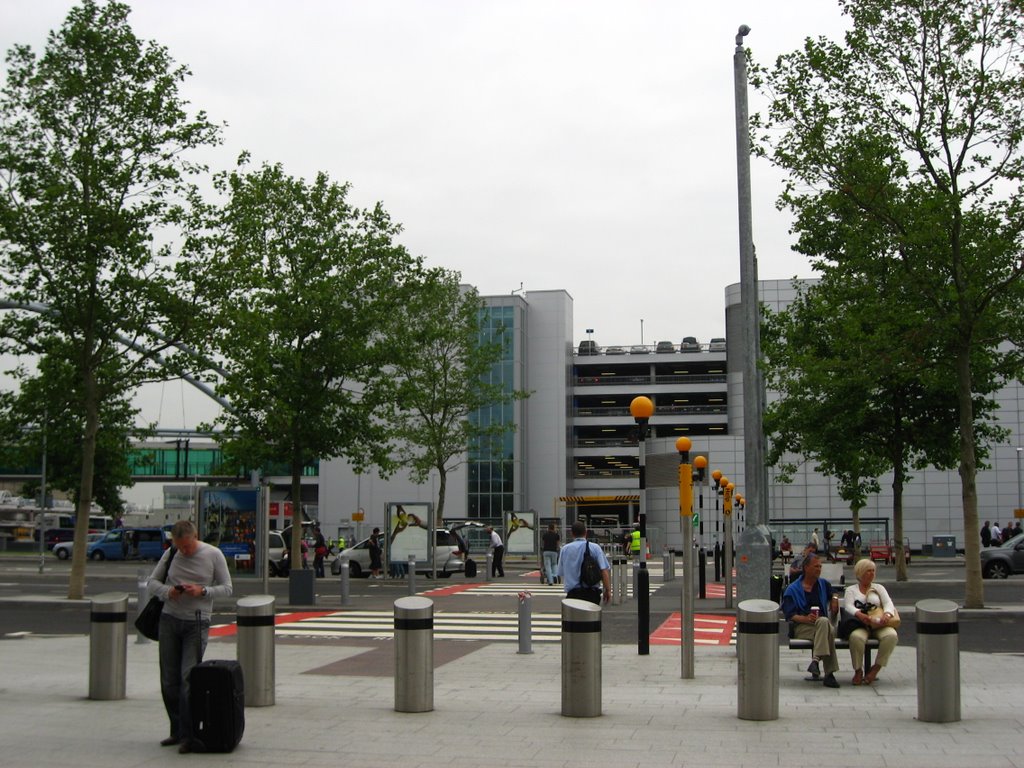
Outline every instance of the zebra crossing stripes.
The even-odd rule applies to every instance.
[[[460,585],[456,587],[441,587],[421,593],[425,597],[440,597],[449,596],[454,594],[479,597],[492,596],[516,596],[524,592],[529,592],[533,597],[544,596],[564,596],[564,587],[558,583],[554,585],[497,580],[492,582],[483,582],[476,584]],[[649,594],[653,595],[663,585],[659,582],[652,582],[649,586]],[[633,586],[631,580],[626,587],[627,597],[633,597]]]
[[[329,638],[360,638],[388,639],[394,635],[394,614],[387,611],[344,611],[305,619],[276,626],[276,635],[283,637]],[[436,611],[434,617],[433,639],[499,641],[518,641],[518,615],[505,613],[456,612]],[[533,613],[531,624],[531,637],[534,642],[559,642],[561,635],[561,613]]]

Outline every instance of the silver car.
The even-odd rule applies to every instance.
[[[437,573],[441,578],[449,578],[454,573],[464,572],[465,564],[463,553],[468,553],[468,546],[456,529],[435,529],[435,550],[434,554]],[[369,537],[340,552],[340,556],[331,563],[331,573],[337,576],[340,572],[340,557],[349,558],[349,572],[352,577],[370,576]],[[422,574],[431,574],[431,567],[428,562],[418,562],[416,572]],[[386,544],[382,533],[382,545],[385,550],[382,555],[383,568],[388,568]]]

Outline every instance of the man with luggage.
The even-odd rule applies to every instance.
[[[610,566],[600,546],[588,543],[586,535],[587,531],[585,522],[576,520],[570,529],[575,540],[560,548],[557,573],[561,578],[567,598],[582,599],[599,605],[602,600],[607,604],[611,599]],[[585,549],[590,558],[595,559],[600,570],[600,582],[603,590],[596,584],[590,585],[582,583],[581,574]]]
[[[501,538],[492,526],[488,526],[486,530],[489,534],[489,546],[491,550],[492,556],[491,577],[499,576],[504,578],[503,559],[505,548]]]
[[[214,599],[231,597],[233,589],[225,557],[220,549],[199,540],[196,527],[191,521],[179,520],[171,528],[172,548],[165,552],[149,579],[150,594],[159,596],[164,602],[159,631],[159,654],[161,689],[164,704],[170,723],[170,735],[161,741],[161,746],[178,745],[180,754],[193,751],[191,714],[189,706],[189,672],[200,661],[207,642]],[[197,610],[202,618],[197,621]]]

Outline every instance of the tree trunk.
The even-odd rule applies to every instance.
[[[903,543],[904,539],[903,512],[902,500],[905,481],[905,476],[902,461],[894,462],[893,496],[894,544],[893,550],[895,559],[897,581],[906,581],[908,577]]]
[[[68,599],[79,600],[84,598],[87,537],[93,492],[93,477],[99,421],[99,406],[95,376],[91,370],[86,373],[84,382],[86,419],[82,445],[82,457],[79,494],[76,512],[71,574],[69,578]]]
[[[958,393],[960,460],[959,472],[962,484],[962,497],[964,528],[965,571],[966,571],[964,608],[984,608],[984,595],[980,559],[980,549],[977,503],[976,475],[977,471],[974,438],[974,417],[972,395],[972,380],[970,364],[970,344],[961,342],[956,361]]]
[[[291,496],[293,509],[292,520],[291,542],[288,544],[290,553],[290,569],[297,571],[303,568],[302,550],[303,522],[301,496],[301,480],[303,467],[301,447],[294,443],[292,452],[291,469]]]
[[[439,475],[438,500],[435,518],[436,519],[435,528],[443,528],[443,515],[446,497],[446,488],[447,474],[442,462],[437,468]],[[437,579],[436,564],[436,557],[433,558],[434,563],[433,567],[432,578]],[[431,532],[430,535],[431,541],[436,535]]]

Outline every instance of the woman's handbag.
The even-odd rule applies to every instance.
[[[138,632],[148,639],[156,641],[159,637],[159,625],[163,607],[163,600],[153,595],[139,614],[134,623]],[[172,548],[167,561],[164,578],[166,579],[169,572],[170,565],[176,553],[176,549]]]
[[[842,639],[848,639],[851,633],[856,629],[865,628],[865,624],[844,609],[841,611],[839,624],[837,630],[837,636]]]
[[[892,617],[887,622],[881,625],[882,626],[890,627],[895,629],[899,627],[901,623],[901,619],[894,605]],[[872,618],[883,615],[883,609],[881,606],[881,598],[876,591],[875,593],[878,600],[878,605],[874,606],[871,611],[868,612],[868,616]]]

